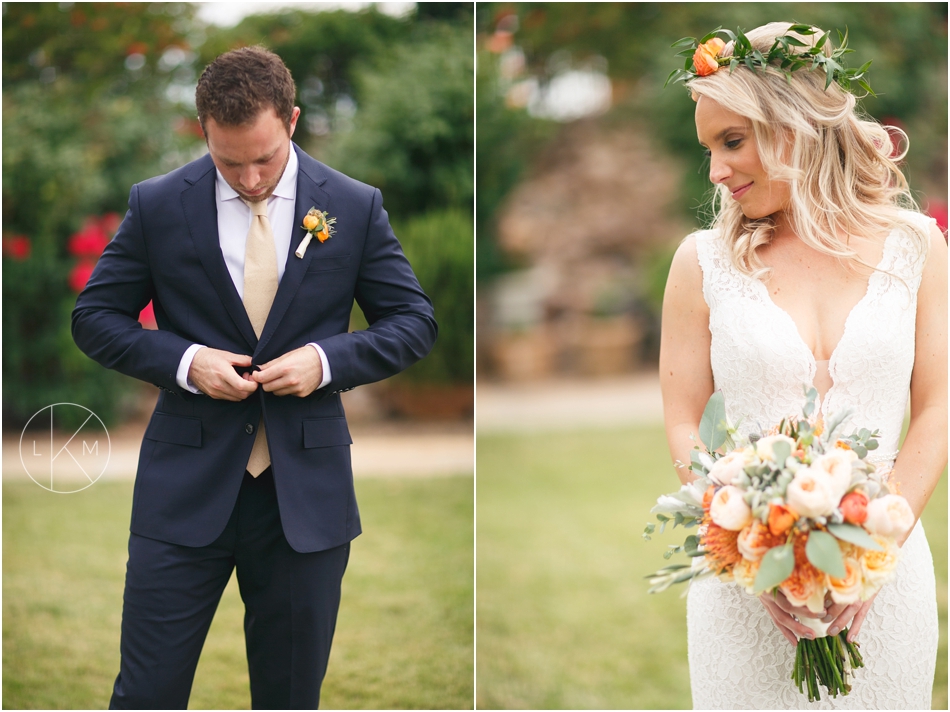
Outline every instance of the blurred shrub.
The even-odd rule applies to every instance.
[[[471,383],[474,376],[474,280],[473,227],[471,215],[467,210],[449,209],[416,216],[397,226],[397,233],[423,289],[434,304],[435,316],[439,326],[439,335],[432,352],[423,360],[408,369],[401,377],[405,380],[446,383]]]
[[[452,206],[471,209],[473,197],[474,148],[473,59],[471,28],[466,26],[434,25],[418,32],[414,42],[395,45],[379,63],[379,68],[364,67],[357,74],[359,104],[352,130],[339,134],[325,156],[327,161],[353,177],[380,188],[392,213],[401,216]]]
[[[168,51],[184,52],[187,42],[181,30],[192,12],[184,5],[118,7],[110,4],[80,5],[29,3],[3,6],[3,235],[3,341],[4,417],[6,426],[20,427],[39,409],[56,402],[73,402],[90,408],[109,425],[121,417],[137,382],[100,366],[80,352],[70,336],[70,312],[91,268],[125,210],[131,184],[166,171],[197,138],[180,131],[184,117],[164,93],[174,77],[161,61]],[[96,217],[105,214],[107,228]]]

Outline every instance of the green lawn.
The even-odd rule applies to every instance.
[[[477,443],[477,704],[478,708],[687,709],[691,706],[686,648],[685,603],[676,590],[650,596],[643,576],[663,566],[662,551],[681,536],[658,536],[646,543],[640,536],[657,496],[679,485],[670,465],[663,428],[658,427],[504,436],[479,436]],[[947,709],[947,484],[944,476],[923,517],[936,561],[941,629],[933,709]]]
[[[473,479],[469,477],[357,480],[357,490],[365,533],[354,541],[330,663],[321,701],[323,707],[345,709],[472,709],[473,694]],[[31,483],[3,484],[3,707],[10,709],[82,709],[107,707],[118,665],[121,612],[132,482],[103,482],[70,496],[50,493]],[[250,702],[242,626],[243,606],[233,576],[217,613],[201,657],[190,702],[191,708],[248,709]]]

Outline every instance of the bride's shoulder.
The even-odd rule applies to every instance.
[[[674,253],[669,275],[668,284],[684,287],[698,292],[702,292],[704,264],[708,262],[710,251],[717,249],[713,242],[718,239],[718,231],[712,230],[702,230],[691,233],[684,238]]]

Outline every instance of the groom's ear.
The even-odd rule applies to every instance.
[[[298,119],[301,111],[300,108],[295,106],[293,110],[289,125],[289,137],[292,137],[295,131]]]

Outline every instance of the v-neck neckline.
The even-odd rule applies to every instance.
[[[889,247],[894,231],[893,229],[884,240],[881,259],[869,277],[863,296],[853,305],[847,316],[839,339],[828,358],[828,370],[831,384],[826,392],[816,403],[816,413],[823,413],[825,405],[838,384],[834,374],[834,369],[840,348],[847,338],[851,322],[854,315],[870,297],[873,279],[882,273],[889,257]],[[760,288],[767,303],[776,310],[785,316],[791,325],[794,332],[794,338],[808,357],[810,387],[814,387],[814,381],[816,374],[818,361],[802,336],[798,326],[791,314],[772,300],[769,290],[765,283],[756,278],[751,278]]]

